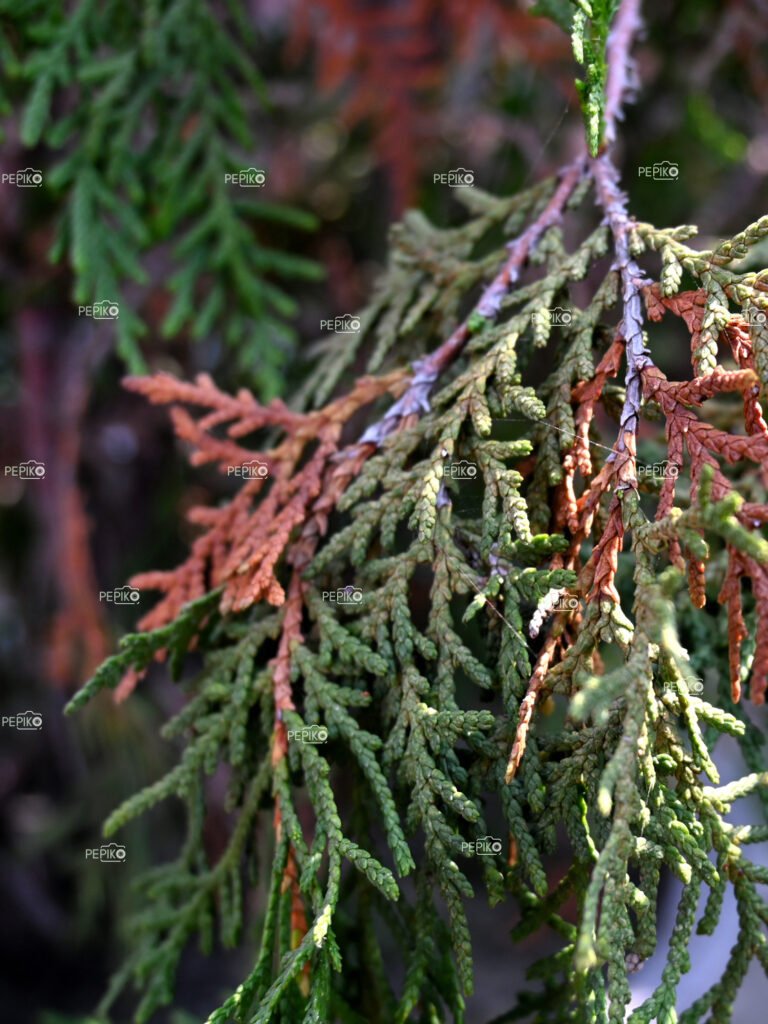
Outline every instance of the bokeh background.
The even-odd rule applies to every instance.
[[[0,465],[35,459],[46,464],[44,480],[0,479],[0,715],[33,709],[44,716],[39,733],[0,729],[0,972],[0,1019],[18,1024],[83,1024],[120,960],[131,876],[176,849],[184,824],[173,806],[131,826],[130,857],[120,866],[86,864],[84,848],[99,845],[101,822],[114,806],[172,762],[174,750],[157,736],[161,723],[183,698],[159,671],[123,705],[101,698],[72,720],[61,717],[65,701],[138,618],[138,611],[98,600],[140,570],[174,566],[192,536],[184,509],[227,494],[226,480],[188,468],[164,415],[120,387],[125,372],[164,368],[185,377],[208,371],[223,388],[251,387],[261,398],[297,394],[324,346],[320,321],[364,306],[386,257],[388,229],[410,205],[443,224],[459,221],[459,206],[433,175],[456,167],[472,169],[479,187],[508,194],[558,169],[582,133],[568,35],[539,13],[561,14],[568,4],[451,0],[256,0],[246,3],[48,3],[0,0],[1,173],[34,167],[45,176],[42,188],[0,187]],[[646,31],[637,49],[638,97],[627,113],[618,153],[632,212],[644,221],[699,224],[703,241],[740,230],[768,210],[768,4],[763,0],[657,2],[644,4]],[[505,941],[514,908],[490,911],[480,902],[470,910],[476,941],[477,993],[469,1002],[468,1021],[486,1021],[508,1007],[526,963]],[[177,1024],[199,1021],[241,979],[252,949],[204,957],[190,951],[179,979],[177,1008],[156,1019]],[[220,190],[221,171],[238,167],[264,167],[268,181],[250,208],[236,189]],[[85,297],[120,299],[120,322],[96,321],[76,315]],[[662,160],[678,163],[678,179],[661,182],[639,178],[638,167]],[[753,976],[734,1021],[754,1022],[760,981]],[[663,369],[686,373],[687,355],[671,335]],[[714,967],[702,958],[684,982],[692,998]],[[638,994],[655,978],[653,960],[638,977]],[[736,937],[736,925],[720,938],[720,961]],[[230,53],[210,30],[212,24],[237,43]],[[132,1019],[128,1003],[119,1005],[114,1024]],[[210,820],[211,843],[226,822]],[[531,939],[530,960],[543,953]]]

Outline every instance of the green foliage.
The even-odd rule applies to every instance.
[[[606,90],[608,75],[607,45],[613,20],[619,7],[619,0],[537,0],[532,9],[532,13],[551,20],[571,36],[574,57],[584,72],[584,77],[575,81],[583,115],[588,149],[591,156],[596,156],[604,143],[605,127]]]
[[[505,252],[503,240],[515,235],[529,216],[538,212],[550,197],[554,184],[551,178],[511,197],[497,197],[477,188],[457,190],[457,200],[469,210],[472,219],[458,228],[441,228],[429,222],[420,211],[410,211],[390,231],[390,258],[367,309],[360,315],[361,326],[356,335],[330,336],[319,350],[321,357],[302,392],[313,405],[323,404],[358,358],[363,358],[366,372],[374,373],[405,358],[411,359],[427,353],[450,334],[469,295],[499,264]],[[534,393],[515,384],[515,328],[520,332],[530,324],[532,304],[522,311],[518,321],[494,328],[491,321],[478,314],[471,319],[470,332],[479,339],[491,337],[489,329],[507,333],[507,341],[499,347],[499,359],[506,359],[504,395],[508,405],[531,403],[529,411],[536,407]],[[563,273],[549,283],[552,294],[568,275]]]
[[[267,478],[246,482],[233,502],[195,520],[207,529],[179,573],[146,576],[167,593],[154,630],[132,635],[69,704],[71,710],[168,651],[176,679],[193,648],[186,703],[164,730],[182,749],[171,772],[123,803],[104,825],[109,836],[171,797],[186,805],[189,836],[177,859],[141,879],[132,953],[101,1006],[103,1014],[130,981],[140,989],[139,1023],[173,1000],[175,972],[188,941],[235,946],[244,940],[248,894],[263,876],[258,958],[240,986],[212,1011],[207,1024],[461,1022],[473,987],[472,943],[465,904],[480,889],[492,906],[512,897],[520,910],[512,940],[552,928],[562,947],[530,969],[531,992],[516,993],[507,1017],[551,1024],[725,1023],[751,960],[768,970],[766,873],[747,853],[768,835],[767,825],[736,826],[728,820],[734,802],[756,792],[768,809],[762,733],[731,698],[747,687],[758,704],[768,685],[768,651],[759,637],[768,621],[768,503],[759,465],[768,455],[768,434],[758,396],[765,387],[765,273],[739,268],[768,232],[767,217],[709,251],[691,248],[692,227],[660,228],[630,219],[609,153],[603,151],[510,198],[464,188],[467,222],[445,230],[413,211],[393,229],[390,261],[355,334],[329,338],[301,399],[321,411],[306,415],[223,395],[204,378],[191,388],[162,375],[141,388],[155,401],[203,406],[200,420],[176,412],[176,429],[196,446],[193,462],[247,460],[244,436],[274,425]],[[605,52],[615,4],[577,5],[575,50],[588,69],[581,91],[592,154],[602,149],[604,112],[624,90],[606,84]],[[719,980],[679,1016],[678,991],[693,931],[715,935],[727,890],[739,906],[740,935]],[[655,953],[660,885],[671,874],[683,887],[661,984],[631,1012],[630,969]],[[360,434],[359,404],[338,395],[353,368],[380,375],[411,361],[413,376],[386,378],[405,391]],[[689,330],[693,380],[670,382],[653,362],[654,327],[667,314],[681,317]],[[226,778],[229,828],[217,851],[207,851],[203,836],[215,773]],[[722,734],[737,739],[747,771],[721,785],[714,751]],[[659,482],[635,453],[639,438],[675,468]],[[638,431],[639,419],[666,426],[653,442]],[[564,843],[570,867],[554,878],[555,853]],[[373,404],[385,393],[368,380],[357,385]],[[403,960],[402,984],[388,962],[394,948]],[[643,253],[660,278],[653,283],[636,261]],[[726,681],[698,682],[706,665]],[[720,365],[727,342],[735,367]],[[701,409],[713,399],[715,426]]]
[[[589,151],[592,156],[597,155],[603,140],[604,131],[605,93],[608,69],[606,47],[613,18],[619,6],[618,0],[570,0],[574,8],[571,35],[574,57],[584,69],[584,78],[576,82],[585,124]]]
[[[533,14],[550,19],[567,33],[569,33],[571,28],[573,16],[573,7],[572,0],[538,0],[531,8]]]
[[[464,905],[481,884],[491,904],[514,896],[522,912],[513,939],[553,927],[563,948],[530,970],[536,989],[521,995],[507,1018],[618,1024],[673,1020],[692,929],[714,934],[728,886],[736,895],[742,932],[720,980],[679,1019],[724,1021],[751,957],[766,965],[764,869],[749,860],[746,848],[768,836],[767,825],[735,826],[727,820],[733,802],[766,787],[760,732],[723,690],[697,695],[695,685],[704,666],[727,663],[727,610],[692,607],[679,569],[663,562],[672,540],[709,562],[707,589],[715,596],[731,550],[768,565],[768,543],[744,524],[737,493],[713,498],[714,467],[701,468],[697,496],[654,520],[647,513],[652,483],[616,492],[632,548],[618,558],[619,603],[586,598],[580,574],[563,561],[573,542],[572,528],[553,529],[552,489],[562,487],[577,428],[573,388],[594,377],[620,287],[619,271],[603,259],[611,244],[609,227],[596,225],[569,251],[558,225],[540,234],[532,275],[500,297],[497,314],[476,302],[461,358],[437,385],[423,414],[384,438],[336,503],[334,526],[302,573],[302,636],[290,645],[291,709],[275,710],[276,647],[288,626],[286,609],[257,605],[235,616],[218,612],[220,591],[199,598],[167,626],[131,638],[72,701],[71,708],[168,647],[177,664],[194,637],[203,668],[185,683],[189,702],[164,730],[186,744],[172,772],[119,807],[105,825],[108,836],[170,796],[186,804],[190,836],[177,861],[157,869],[142,882],[133,953],[102,1009],[130,978],[143,990],[138,1022],[172,999],[175,969],[186,942],[237,944],[243,935],[244,894],[263,864],[267,807],[276,817],[258,959],[238,989],[210,1014],[209,1024],[341,1021],[461,1021],[473,983],[471,938]],[[328,395],[367,349],[369,371],[427,352],[455,329],[470,294],[488,283],[510,252],[499,239],[521,234],[553,203],[557,182],[547,181],[513,198],[494,198],[474,189],[463,198],[473,214],[462,228],[440,229],[413,213],[393,231],[394,253],[357,338],[327,350],[306,397]],[[762,303],[759,276],[730,268],[766,231],[762,221],[709,252],[687,247],[690,230],[632,225],[632,250],[660,251],[663,289],[672,297],[689,274],[707,289],[702,325],[721,324],[731,305]],[[628,1014],[630,967],[655,951],[659,886],[668,872],[684,885],[662,982],[642,1006]],[[552,717],[536,716],[514,778],[504,774],[544,634],[557,636],[570,638],[545,680]],[[225,765],[228,775],[229,840],[213,863],[203,850],[207,777]],[[748,773],[721,786],[712,751],[724,733],[740,742]],[[557,880],[548,865],[561,832],[567,836],[571,868]],[[400,950],[407,972],[398,992],[387,966],[388,942]],[[552,354],[537,388],[523,383],[545,345]],[[603,396],[606,416],[618,418],[626,392],[616,385]],[[611,449],[591,436],[593,475],[607,467]],[[360,601],[333,603],[322,596],[350,584],[361,589]],[[562,594],[578,609],[578,629],[552,611]],[[581,309],[570,298],[571,285],[589,278],[592,297]],[[595,507],[597,543],[608,519],[609,493]],[[744,613],[754,635],[758,611],[753,602]],[[574,211],[587,197],[580,184],[569,201]],[[569,310],[563,323],[543,315],[555,307]],[[289,738],[285,757],[276,744],[283,726]],[[563,908],[572,898],[579,910],[574,924]],[[277,570],[287,588],[290,557]],[[697,923],[700,891],[709,897]],[[765,499],[754,481],[751,501]],[[323,729],[324,743],[305,739]]]
[[[131,5],[83,0],[75,4],[31,2],[0,4],[0,14],[14,29],[2,38],[11,58],[5,67],[6,87],[17,106],[23,104],[20,138],[36,160],[42,145],[61,156],[44,174],[45,194],[56,202],[58,221],[51,256],[57,262],[65,261],[73,273],[72,300],[81,306],[104,300],[118,303],[121,312],[115,323],[118,349],[133,373],[144,369],[140,343],[147,330],[147,290],[152,284],[152,251],[165,245],[175,266],[165,283],[174,298],[164,315],[160,332],[169,339],[187,331],[195,339],[219,336],[236,351],[239,364],[261,393],[275,393],[294,335],[288,324],[297,307],[279,281],[317,280],[320,269],[310,261],[281,250],[262,239],[269,225],[305,230],[315,225],[311,214],[250,195],[261,190],[225,183],[225,176],[255,163],[254,102],[267,105],[266,91],[254,65],[254,32],[239,3],[216,6],[192,0]]]

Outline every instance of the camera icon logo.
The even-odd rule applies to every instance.
[[[320,321],[320,330],[340,334],[353,334],[359,332],[361,325],[361,320],[357,317],[350,314],[346,314],[337,317]]]
[[[46,470],[44,463],[31,459],[21,463],[16,466],[6,466],[4,471],[6,476],[10,476],[25,480],[44,479]]]
[[[30,711],[26,711],[17,716],[17,728],[21,730],[36,731],[42,729],[42,716],[38,713]]]
[[[104,320],[113,320],[119,318],[119,307],[116,302],[108,300],[101,300],[93,304],[93,311],[92,315],[93,319]]]
[[[449,172],[449,184],[452,187],[471,187],[474,183],[474,172],[464,168],[458,168]]]
[[[482,856],[491,856],[500,854],[502,850],[502,842],[495,837],[489,836],[479,838],[475,842],[475,853]]]
[[[20,731],[39,731],[42,727],[43,719],[41,714],[30,710],[15,715],[7,716],[2,716],[1,723],[3,727],[7,727],[14,728]]]
[[[477,465],[473,462],[466,460],[460,460],[449,465],[448,470],[448,476],[454,479],[474,479],[477,474]]]
[[[679,168],[677,164],[667,160],[653,164],[653,179],[676,179],[679,174]]]
[[[98,861],[102,863],[123,863],[126,858],[126,849],[124,845],[114,843],[104,844],[99,847],[93,848],[89,848],[85,850],[85,859],[88,860]]]
[[[16,179],[15,184],[20,187],[41,187],[43,179],[41,171],[31,168],[27,168],[16,172]]]
[[[566,308],[560,307],[555,307],[549,310],[550,316],[550,322],[552,326],[569,326],[572,322],[572,311]]]
[[[462,841],[461,846],[462,852],[479,856],[496,856],[500,854],[502,850],[502,841],[496,837],[488,835],[472,841]]]
[[[140,590],[129,586],[124,587],[109,591],[100,591],[98,600],[124,606],[138,604],[140,600]]]
[[[261,169],[252,167],[235,172],[231,172],[225,173],[224,178],[225,184],[235,184],[241,187],[263,187],[266,182],[266,172]]]
[[[267,477],[269,473],[269,468],[267,464],[259,460],[253,460],[237,466],[229,466],[226,474],[240,477],[244,479],[263,479]]]
[[[287,730],[287,736],[289,741],[294,741],[306,743],[313,745],[318,745],[326,742],[328,738],[328,729],[324,726],[312,725],[297,729]]]
[[[125,860],[126,854],[126,850],[124,846],[113,842],[100,847],[100,861],[105,862],[120,862]]]

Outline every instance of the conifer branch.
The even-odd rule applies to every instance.
[[[557,179],[505,199],[468,191],[466,224],[443,230],[412,214],[393,233],[395,255],[362,321],[360,346],[329,352],[311,389],[320,407],[309,413],[222,392],[206,376],[189,385],[164,374],[128,382],[132,390],[170,407],[174,427],[196,465],[243,468],[258,459],[266,471],[244,480],[232,499],[190,515],[201,530],[188,559],[172,572],[142,574],[132,583],[163,595],[141,627],[72,702],[76,707],[129,672],[127,690],[154,659],[172,653],[176,667],[194,645],[203,664],[169,733],[187,738],[179,765],[112,815],[111,830],[174,793],[189,805],[190,845],[156,880],[161,905],[144,913],[133,975],[148,988],[143,1014],[166,1002],[180,949],[194,931],[210,936],[214,912],[227,942],[242,923],[243,834],[256,827],[255,806],[269,805],[275,842],[261,954],[239,990],[210,1015],[211,1024],[352,1019],[343,973],[355,949],[365,948],[364,976],[381,1003],[371,1020],[461,1019],[472,981],[471,939],[464,904],[476,891],[465,862],[476,858],[490,900],[514,896],[522,914],[515,938],[550,924],[563,941],[560,953],[533,967],[544,988],[521,999],[509,1017],[535,1012],[539,1023],[672,1020],[702,889],[709,893],[698,930],[714,933],[728,890],[736,898],[742,934],[719,979],[680,1019],[693,1024],[709,1013],[723,1022],[751,958],[766,966],[765,872],[747,855],[766,827],[736,828],[727,819],[734,801],[766,789],[761,733],[738,704],[743,692],[759,705],[768,690],[768,490],[764,324],[752,311],[768,310],[767,272],[742,272],[735,261],[768,231],[762,220],[707,252],[690,247],[691,227],[656,228],[632,218],[610,150],[630,84],[629,52],[640,21],[636,0],[625,0],[608,35],[607,5],[580,5],[582,34],[606,49],[610,66],[602,108],[590,80],[583,100],[591,118],[605,113],[605,144],[598,154],[578,156]],[[205,810],[203,775],[227,765],[235,824],[225,858],[215,865],[191,863]],[[656,989],[632,1012],[629,974],[655,951],[660,885],[668,872],[683,884],[666,968]],[[691,374],[670,380],[652,360],[660,320],[678,316],[690,338]],[[593,187],[602,222],[566,249],[565,223]],[[745,777],[721,786],[714,744],[725,733],[744,754]],[[402,991],[394,991],[378,943],[379,928],[388,930],[408,961]],[[547,868],[561,834],[566,835],[573,867],[553,885]],[[366,376],[339,388],[346,370],[371,340]],[[497,838],[488,823],[496,802],[504,818]],[[547,345],[543,380],[528,374]],[[541,728],[541,712],[557,706],[563,714]],[[572,300],[573,283],[583,281],[584,309]],[[722,681],[705,676],[709,664],[723,666]],[[562,907],[574,893],[575,921]],[[397,880],[413,873],[413,894]]]
[[[636,73],[634,61],[631,55],[634,42],[643,27],[640,12],[641,4],[640,0],[620,0],[606,43],[607,76],[604,115],[605,124],[604,137],[604,145],[609,151],[616,141],[618,122],[623,119],[623,107],[636,89]]]
[[[380,446],[384,439],[403,423],[430,410],[429,396],[435,384],[450,365],[458,358],[472,334],[494,322],[500,313],[503,299],[518,280],[522,268],[533,252],[542,235],[561,219],[566,205],[584,174],[585,157],[581,156],[563,171],[552,195],[543,210],[518,238],[507,244],[508,254],[500,270],[483,292],[474,309],[444,342],[432,353],[414,365],[414,372],[407,391],[378,422],[367,429],[361,437],[359,443]]]
[[[629,453],[633,460],[635,451],[635,437],[639,420],[642,384],[642,371],[653,364],[644,340],[641,289],[647,282],[644,274],[631,254],[629,236],[632,224],[627,212],[626,197],[619,187],[618,173],[607,152],[595,159],[592,165],[598,199],[605,213],[615,243],[615,267],[619,272],[622,284],[623,315],[619,328],[623,336],[627,361],[625,385],[626,393],[620,421],[620,433],[615,447],[618,453]],[[622,480],[622,486],[635,486],[636,478],[630,461],[630,475]]]

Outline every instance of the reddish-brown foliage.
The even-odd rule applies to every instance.
[[[222,587],[221,611],[242,611],[261,599],[279,607],[286,602],[286,594],[276,575],[276,567],[283,555],[294,570],[283,622],[283,634],[275,665],[275,686],[278,711],[291,706],[288,660],[292,643],[300,639],[302,584],[299,574],[312,556],[318,539],[326,532],[329,512],[374,446],[358,446],[354,457],[338,460],[344,426],[355,413],[384,394],[398,395],[405,385],[405,372],[399,371],[378,379],[364,376],[349,393],[316,412],[298,414],[276,399],[264,407],[245,389],[233,397],[219,390],[210,378],[201,374],[194,384],[185,383],[164,372],[145,378],[129,378],[125,385],[157,404],[186,403],[209,410],[196,419],[178,404],[173,404],[172,418],[178,437],[192,446],[191,460],[194,465],[217,463],[223,473],[256,462],[265,474],[248,477],[232,500],[219,508],[192,508],[188,518],[203,529],[185,562],[174,571],[141,573],[130,580],[132,587],[159,590],[165,595],[139,623],[142,629],[156,628],[174,620],[184,604],[217,587]],[[271,449],[257,453],[240,443],[243,437],[261,430],[279,431],[282,436]],[[135,678],[120,689],[122,696],[135,682]]]
[[[768,461],[768,431],[759,402],[759,382],[755,372],[748,327],[741,316],[733,316],[722,332],[722,339],[728,342],[739,370],[725,370],[718,366],[712,373],[688,381],[672,383],[655,367],[643,372],[644,397],[657,401],[665,416],[670,463],[681,468],[686,450],[690,461],[691,497],[695,501],[703,467],[710,466],[714,476],[712,491],[714,499],[721,499],[733,491],[733,486],[722,471],[718,458],[732,464],[747,459],[761,467],[764,475]],[[758,623],[757,642],[752,669],[751,697],[755,703],[763,703],[768,685],[768,576],[765,566],[729,545],[727,573],[718,598],[728,609],[729,635],[729,659],[733,700],[738,700],[741,692],[741,645],[748,636],[742,613],[741,581],[744,576],[750,580],[756,605]],[[693,338],[700,330],[703,307],[702,292],[683,293],[673,298],[662,298],[657,286],[645,290],[649,318],[658,322],[668,310],[683,318]],[[746,435],[731,434],[699,419],[694,410],[707,400],[725,392],[738,392],[742,395]],[[687,557],[692,602],[700,608],[704,602],[704,565]],[[768,505],[745,501],[736,514],[745,526],[752,527],[768,521]],[[667,515],[674,502],[677,476],[667,474],[662,487],[657,518]]]
[[[485,0],[467,3],[462,0],[411,0],[407,3],[355,0],[298,0],[289,54],[295,59],[304,52],[311,39],[316,39],[317,83],[323,92],[342,95],[341,117],[350,125],[365,121],[372,123],[377,154],[388,174],[394,211],[399,212],[413,202],[423,164],[443,124],[435,99],[439,87],[446,85],[459,64],[467,65],[477,56],[486,70],[495,51],[504,54],[507,63],[521,57],[527,64],[554,66],[568,56],[568,40],[552,23],[512,7]],[[570,77],[564,70],[560,85],[571,95],[573,90]]]

